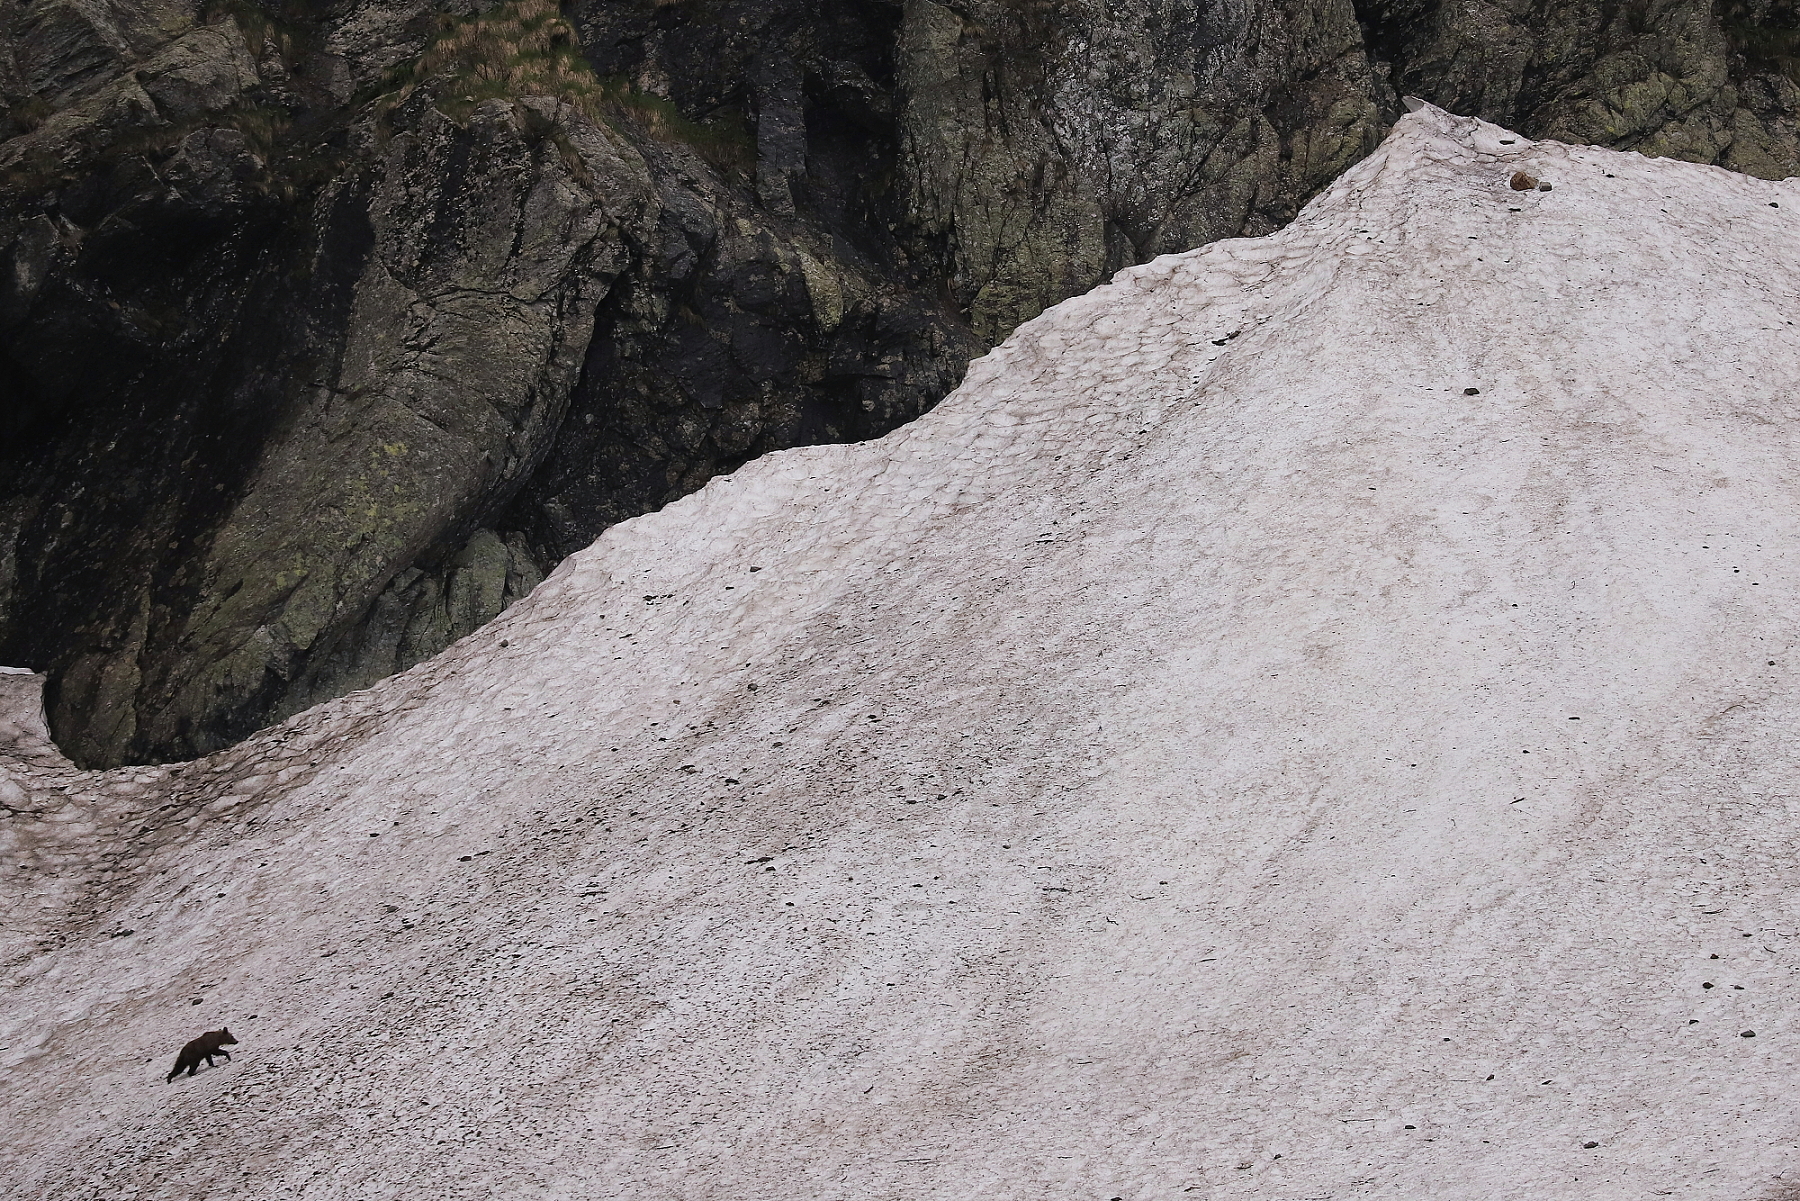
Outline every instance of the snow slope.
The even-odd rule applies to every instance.
[[[196,764],[91,774],[70,769],[32,724],[31,677],[5,676],[4,1004],[0,1004],[0,1195],[10,1198],[547,1198],[818,1199],[1800,1197],[1800,834],[1797,451],[1800,183],[1525,139],[1427,107],[1280,233],[1157,260],[1024,326],[930,416],[874,444],[780,453],[609,533],[504,617],[428,664]],[[179,1044],[224,1022],[241,1038],[233,1063],[164,1085]],[[1521,167],[1555,190],[1511,191]]]

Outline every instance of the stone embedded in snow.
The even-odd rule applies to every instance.
[[[1797,314],[1800,190],[1704,167],[1529,141],[1425,107],[1280,233],[1156,260],[1025,325],[931,415],[878,443],[776,454],[605,536],[502,618],[422,667],[194,764],[78,773],[13,718],[4,837],[3,1186],[6,1197],[1150,1197],[1752,1196],[1799,1165],[1792,1139],[1800,879],[1795,675]],[[235,1062],[164,1087],[159,1074],[187,1038],[226,1024],[241,1038]],[[1696,987],[1718,953],[1748,991]],[[1513,172],[1555,177],[1555,192],[1513,192]]]

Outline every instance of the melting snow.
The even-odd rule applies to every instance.
[[[1799,1170],[1793,1078],[1800,1061],[1800,773],[1796,769],[1796,420],[1800,189],[1703,167],[1528,140],[1426,107],[1280,233],[1156,260],[1025,325],[932,414],[877,443],[779,453],[606,535],[500,620],[417,669],[194,764],[78,773],[45,743],[31,676],[1,676],[0,853],[6,1000],[0,1011],[0,1192],[15,1198],[1261,1198],[1766,1197]],[[222,1023],[240,1038],[232,1063],[163,1085],[178,1047]],[[1555,188],[1514,192],[1515,170]]]

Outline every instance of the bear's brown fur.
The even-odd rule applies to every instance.
[[[214,1056],[223,1056],[228,1062],[231,1058],[231,1053],[223,1048],[228,1044],[235,1044],[239,1041],[231,1034],[227,1027],[219,1030],[206,1032],[184,1045],[179,1054],[175,1065],[164,1081],[171,1082],[185,1069],[189,1077],[194,1076],[203,1058],[209,1067],[214,1066]]]

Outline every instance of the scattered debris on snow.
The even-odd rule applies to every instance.
[[[8,1198],[989,1198],[1370,1196],[1451,1199],[1662,1194],[1736,1201],[1795,1169],[1800,834],[1796,682],[1799,189],[1704,167],[1534,141],[1424,106],[1281,233],[1157,259],[1024,325],[931,415],[873,444],[782,452],[607,534],[504,616],[427,664],[194,763],[80,773],[49,746],[32,676],[0,675],[2,1193]],[[163,1087],[168,1051],[207,1025],[236,1032],[235,1059]]]

